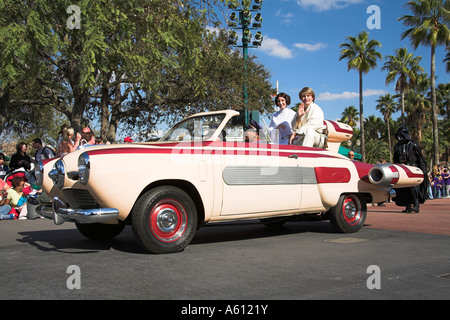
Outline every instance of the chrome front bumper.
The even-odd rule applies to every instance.
[[[85,209],[71,209],[57,197],[54,197],[50,205],[40,204],[36,204],[35,210],[38,215],[49,219],[53,219],[55,224],[59,225],[67,221],[73,222],[86,223],[95,223],[102,222],[116,218],[119,214],[118,210],[114,208],[107,208]]]

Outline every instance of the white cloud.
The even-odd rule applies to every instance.
[[[358,98],[359,97],[359,93],[357,92],[353,92],[345,91],[341,93],[332,93],[328,92],[322,93],[318,95],[317,100],[323,101],[336,100],[342,100]],[[366,89],[362,94],[366,97],[376,95],[382,95],[387,93],[386,91],[377,89]]]
[[[346,92],[338,93],[332,93],[328,92],[322,93],[315,99],[322,101],[337,100],[350,99],[358,97],[359,95],[358,93],[354,92],[344,91]]]
[[[316,51],[321,49],[326,48],[327,45],[322,43],[313,44],[303,43],[295,43],[294,46],[300,49],[307,51]]]
[[[281,58],[285,59],[289,59],[293,58],[293,54],[292,50],[282,44],[282,42],[277,39],[270,38],[264,35],[264,39],[262,43],[261,50],[272,56],[280,57]]]
[[[281,18],[280,21],[285,24],[289,24],[291,21],[291,17],[292,19],[295,15],[295,14],[291,12],[287,13],[282,12],[282,10],[278,10],[275,14],[276,17],[280,17]]]
[[[304,9],[312,9],[320,12],[335,9],[339,9],[355,4],[361,3],[365,0],[297,0],[298,5],[299,5]]]
[[[365,96],[382,95],[387,94],[388,92],[384,90],[378,89],[367,89],[363,91],[363,93]]]

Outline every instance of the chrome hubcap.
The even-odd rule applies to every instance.
[[[158,215],[157,220],[157,224],[159,229],[163,232],[170,232],[175,229],[178,223],[178,220],[177,215],[175,211],[171,209],[165,209]]]
[[[345,206],[345,211],[344,209],[345,215],[346,215],[348,219],[352,219],[356,216],[357,212],[357,209],[354,203],[355,202],[347,202]]]
[[[186,213],[182,205],[178,202],[174,200],[166,199],[157,204],[150,215],[150,227],[153,234],[157,239],[163,242],[170,242],[175,241],[181,237],[186,230],[187,222],[187,218]]]

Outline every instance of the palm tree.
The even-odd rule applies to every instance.
[[[377,59],[382,59],[382,56],[380,52],[376,51],[376,47],[381,47],[381,45],[378,41],[369,39],[369,34],[365,30],[356,37],[347,37],[347,42],[340,45],[341,51],[339,60],[348,59],[348,71],[355,68],[359,73],[359,89],[360,119],[361,141],[361,147],[362,161],[365,162],[364,116],[363,109],[363,74],[367,74],[369,71],[377,66]]]
[[[444,159],[449,163],[448,159],[450,154],[450,82],[444,83],[446,84],[441,83],[437,87],[436,93],[437,103],[440,115],[444,117],[441,124],[440,131],[444,130],[443,134],[444,140],[439,139],[440,143],[445,146],[445,155]],[[450,53],[449,56],[450,61]]]
[[[388,71],[388,74],[386,78],[386,85],[394,81],[398,77],[395,88],[396,91],[400,92],[401,96],[401,117],[402,125],[405,125],[405,110],[404,97],[405,91],[414,86],[418,74],[423,72],[423,68],[419,64],[422,58],[423,57],[414,57],[413,53],[408,53],[406,47],[404,48],[395,49],[396,55],[394,56],[390,55],[386,57],[386,61],[382,69]]]
[[[367,163],[371,163],[374,164],[378,162],[381,158],[386,159],[389,153],[387,144],[385,141],[369,140],[367,143]]]
[[[450,82],[446,83],[442,83],[437,86],[436,94],[437,104],[439,107],[439,111],[440,115],[446,117],[446,121],[450,121]]]
[[[446,72],[449,73],[450,73],[450,48],[450,44],[448,45],[447,46],[446,51],[449,51],[446,55],[446,57],[445,57],[443,62],[446,64]]]
[[[421,143],[424,124],[426,123],[426,119],[430,112],[431,106],[430,100],[427,97],[427,93],[430,86],[430,79],[426,73],[422,73],[417,77],[417,81],[416,85],[415,90],[410,90],[405,97],[405,99],[408,103],[407,104],[408,121],[411,128],[413,128],[414,138],[420,143]]]
[[[387,94],[382,96],[377,100],[375,101],[379,104],[377,104],[376,109],[380,111],[383,115],[385,121],[387,125],[388,140],[389,152],[389,157],[391,164],[393,161],[392,149],[391,136],[390,127],[391,117],[392,113],[396,110],[396,102],[395,104],[393,97],[389,94]]]
[[[354,106],[350,106],[346,108],[345,108],[344,112],[342,112],[340,121],[347,124],[353,128],[354,128],[357,126],[357,122],[359,119],[358,114],[359,114],[357,110]]]
[[[366,139],[369,140],[374,140],[379,141],[381,134],[383,131],[384,125],[383,120],[379,117],[374,116],[376,115],[370,115],[369,117],[365,119],[365,123],[364,123],[366,134]]]
[[[438,123],[436,101],[435,66],[435,53],[437,45],[448,45],[450,42],[450,31],[449,27],[450,21],[449,13],[450,9],[450,0],[412,0],[405,5],[411,10],[413,15],[406,15],[399,18],[406,26],[411,27],[402,33],[402,40],[407,37],[410,38],[412,44],[415,49],[420,45],[431,46],[431,95],[432,113],[433,135],[433,144],[434,164],[439,163],[439,144]]]
[[[357,129],[356,128],[358,124],[359,119],[358,115],[359,115],[358,111],[354,106],[350,106],[345,108],[341,115],[340,123],[341,122],[342,122],[347,124],[352,127],[353,131],[353,135],[351,139],[345,143],[341,144],[345,147],[349,147],[352,149],[356,146],[355,141],[358,141],[359,137],[359,134],[355,134],[357,133]]]

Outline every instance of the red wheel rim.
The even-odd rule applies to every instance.
[[[178,201],[170,199],[166,199],[161,201],[155,205],[150,214],[149,223],[152,234],[160,241],[165,242],[173,242],[180,238],[186,230],[187,221],[187,217],[185,209]]]
[[[342,211],[343,217],[345,221],[347,224],[352,226],[358,224],[358,223],[361,219],[362,215],[362,206],[360,201],[358,197],[352,195],[345,197],[342,207]]]

